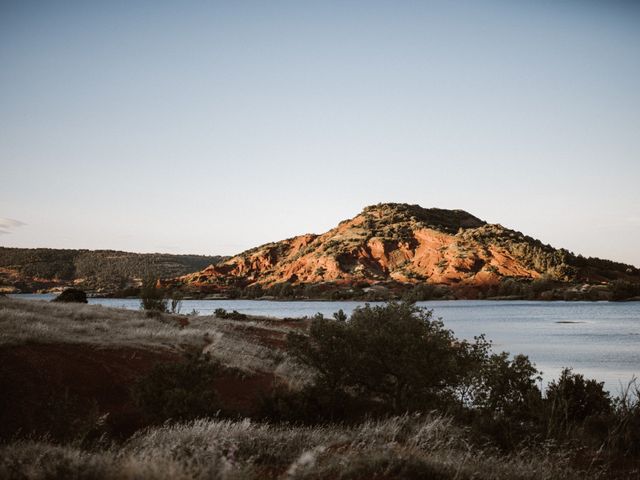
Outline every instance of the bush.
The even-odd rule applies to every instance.
[[[141,307],[146,311],[164,313],[169,311],[168,301],[165,297],[165,291],[158,286],[158,280],[151,278],[149,278],[144,281],[140,291]]]
[[[629,384],[621,396],[613,402],[614,406],[614,421],[610,423],[610,427],[607,442],[610,447],[624,455],[636,458],[640,458],[640,386],[635,378]]]
[[[403,294],[402,299],[409,302],[416,302],[430,300],[436,298],[441,298],[442,295],[438,288],[434,285],[423,283],[414,286],[408,291]]]
[[[136,383],[133,389],[133,398],[147,420],[154,423],[159,423],[169,420],[187,420],[215,415],[219,408],[218,396],[212,384],[219,370],[218,364],[212,362],[208,355],[196,354],[189,354],[186,360],[178,363],[165,363],[157,365],[151,370],[149,374]]]
[[[179,314],[182,306],[182,302],[183,296],[180,292],[176,291],[175,290],[171,296],[169,303],[170,307],[170,312],[173,314]]]
[[[550,383],[546,392],[546,399],[549,409],[547,416],[549,434],[558,437],[566,436],[576,427],[584,424],[588,419],[592,420],[597,417],[607,416],[613,412],[612,401],[608,392],[603,389],[604,383],[591,379],[587,380],[580,374],[574,374],[571,369],[563,369],[559,379]]]
[[[344,322],[346,322],[348,318],[345,312],[341,309],[338,310],[338,311],[333,314],[333,318],[337,321]]]
[[[490,352],[486,343],[477,352],[470,362],[469,379],[461,385],[467,389],[466,404],[471,410],[462,413],[472,424],[474,433],[489,439],[503,450],[510,450],[524,441],[540,435],[539,421],[542,404],[542,396],[535,383],[540,377],[535,367],[525,355],[517,355],[510,359],[508,353],[504,352],[496,354]]]
[[[235,310],[231,312],[227,312],[224,308],[218,308],[214,310],[214,315],[218,318],[224,319],[243,320],[248,319],[247,315],[241,313]]]
[[[410,410],[427,410],[447,403],[454,398],[455,389],[465,378],[475,352],[482,349],[476,344],[457,341],[450,330],[445,329],[441,321],[432,319],[432,312],[424,310],[407,303],[390,302],[385,306],[366,306],[355,309],[349,322],[339,321],[317,317],[312,321],[308,335],[293,333],[288,334],[288,348],[293,357],[313,371],[315,386],[327,392],[330,403],[346,394],[356,395],[363,399],[376,402],[389,412],[400,413]]]
[[[65,290],[59,295],[51,301],[58,302],[83,303],[88,303],[87,297],[86,293],[82,290],[73,288],[70,288]]]
[[[640,283],[632,283],[627,281],[621,280],[616,280],[610,283],[611,299],[615,301],[619,301],[624,300],[635,297],[640,296]]]
[[[260,419],[272,422],[289,422],[316,425],[334,421],[345,421],[354,422],[374,414],[376,405],[354,396],[342,390],[333,390],[322,384],[308,386],[299,391],[292,391],[285,388],[276,389],[269,395],[262,397],[258,415]]]
[[[537,370],[527,357],[523,355],[517,355],[510,359],[508,353],[502,352],[498,354],[489,354],[482,358],[479,369],[479,376],[476,380],[474,393],[473,406],[492,414],[506,417],[524,419],[539,405],[541,397],[540,392],[535,383],[540,378]]]

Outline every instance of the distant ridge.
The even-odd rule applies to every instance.
[[[146,254],[107,250],[87,250],[35,248],[33,249],[0,247],[0,292],[33,292],[64,288],[73,285],[96,293],[115,293],[137,285],[144,276],[169,277],[182,275],[218,262],[228,257],[217,256],[179,255],[152,253]]]

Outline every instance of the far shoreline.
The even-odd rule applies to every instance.
[[[378,299],[352,299],[302,298],[284,298],[270,297],[250,298],[186,296],[180,299],[184,301],[209,301],[216,302],[241,301],[264,302],[299,303],[313,302],[332,303],[382,303],[407,301],[400,298]],[[463,302],[467,301],[478,302],[498,302],[561,303],[612,304],[640,302],[640,297],[618,300],[609,300],[605,299],[591,300],[585,298],[573,299],[532,299],[511,296],[509,297],[474,298],[439,298],[416,300],[411,303],[432,302]],[[4,293],[8,298],[21,298],[43,296],[58,296],[60,292],[26,292],[22,293]],[[139,300],[138,296],[116,296],[87,293],[87,299],[132,300]]]

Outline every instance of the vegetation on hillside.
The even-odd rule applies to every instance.
[[[224,257],[214,256],[128,253],[119,251],[103,250],[72,250],[39,248],[33,249],[0,247],[0,286],[13,286],[24,292],[61,285],[71,285],[77,280],[85,290],[115,292],[137,284],[145,277],[174,277],[195,271],[220,261]]]

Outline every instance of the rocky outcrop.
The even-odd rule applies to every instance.
[[[357,217],[342,222],[335,228],[321,235],[308,234],[254,248],[206,269],[165,282],[170,286],[203,292],[223,292],[230,289],[257,286],[265,288],[284,282],[294,285],[330,283],[346,287],[373,285],[388,282],[411,285],[423,283],[453,286],[486,286],[498,284],[503,278],[534,279],[542,276],[561,281],[594,281],[640,275],[637,268],[631,266],[594,259],[585,259],[562,249],[556,249],[530,237],[496,224],[489,224],[462,210],[427,209],[416,205],[398,204],[379,204],[365,208]]]

